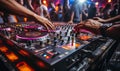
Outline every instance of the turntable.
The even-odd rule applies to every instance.
[[[24,42],[31,41],[42,41],[46,40],[47,36],[48,38],[48,33],[46,32],[33,31],[29,31],[27,32],[23,32],[19,34],[16,35],[16,40]]]

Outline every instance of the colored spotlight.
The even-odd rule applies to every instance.
[[[87,0],[78,0],[82,3],[83,3]]]

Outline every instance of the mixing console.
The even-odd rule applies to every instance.
[[[46,71],[44,70],[55,71],[68,71],[66,70],[75,71],[81,71],[88,70],[86,69],[90,66],[89,64],[93,62],[94,62],[94,60],[102,54],[113,41],[113,40],[108,38],[104,38],[99,35],[96,35],[83,29],[81,32],[77,32],[73,31],[75,25],[73,24],[60,24],[56,26],[56,30],[49,32],[46,31],[41,25],[37,24],[26,24],[22,23],[24,24],[1,24],[0,26],[1,44],[5,44],[0,46],[0,51],[2,54],[2,56],[0,58],[4,61],[8,61],[11,65],[13,70],[26,71],[24,70],[21,69],[28,69],[27,71],[34,71],[41,70]],[[23,59],[18,59],[21,58]]]
[[[120,68],[120,42],[117,47],[112,56],[108,62],[107,67],[106,65],[107,70],[116,71],[118,71]]]

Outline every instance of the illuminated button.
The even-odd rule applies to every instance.
[[[46,56],[46,59],[49,59],[50,57],[51,56]]]
[[[36,71],[34,69],[30,67],[27,63],[23,61],[24,62],[20,62],[15,66],[17,67],[19,71]]]
[[[1,46],[0,49],[0,51],[4,52],[4,53],[8,51],[8,48],[5,46]]]
[[[44,54],[43,57],[46,57],[48,55]]]
[[[17,55],[12,52],[8,52],[10,53],[5,53],[6,57],[11,61],[13,62],[19,59]]]

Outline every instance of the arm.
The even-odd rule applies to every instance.
[[[119,19],[120,19],[120,15],[107,19],[106,20],[105,22],[108,22],[113,21]]]
[[[88,13],[84,12],[86,11],[84,10],[82,11],[85,16],[88,17]]]
[[[32,5],[32,0],[28,0],[28,2],[32,10],[34,11],[34,9]]]
[[[106,20],[98,17],[93,18],[100,22],[105,22],[103,23],[109,22],[120,19],[120,15],[107,19]]]
[[[48,20],[44,18],[41,17],[28,9],[18,3],[14,0],[6,0],[8,1],[4,0],[0,0],[0,4],[1,8],[3,8],[7,10],[9,12],[10,10],[10,13],[18,15],[22,15],[23,16],[31,19],[36,21],[37,22],[38,22],[42,25],[46,27],[47,29],[52,28],[53,30],[54,27],[52,23]]]
[[[75,12],[72,12],[70,20],[68,23],[71,23],[69,24],[73,23],[74,13]]]
[[[45,17],[49,19],[50,21],[50,16],[48,10],[48,9],[45,5],[44,7],[45,13]]]
[[[82,16],[83,16],[81,12],[80,16],[80,20],[82,23],[83,19],[82,21]]]

